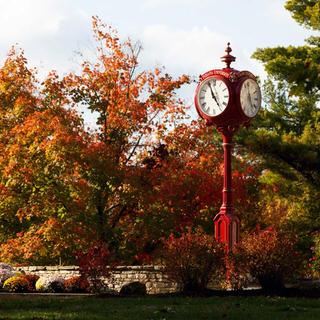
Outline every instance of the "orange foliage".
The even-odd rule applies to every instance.
[[[293,281],[298,274],[302,270],[303,256],[297,249],[297,244],[298,238],[294,235],[287,233],[278,231],[273,228],[262,230],[258,227],[254,232],[245,235],[233,254],[235,269],[235,277],[237,269],[243,275],[247,275],[251,274],[254,278],[258,280],[263,289],[270,291],[275,291],[283,289],[286,280]]]
[[[213,237],[206,234],[199,230],[193,232],[189,229],[178,238],[171,234],[164,244],[164,246],[161,252],[162,261],[165,267],[166,274],[174,281],[181,285],[184,292],[199,292],[204,291],[211,280],[219,281],[225,274],[225,245],[217,242]]]
[[[176,90],[190,81],[188,76],[183,75],[175,79],[162,68],[156,68],[152,71],[140,71],[138,58],[141,47],[134,44],[129,40],[122,42],[117,32],[94,17],[93,22],[94,37],[97,42],[97,62],[83,61],[80,73],[72,73],[61,79],[56,72],[51,72],[41,84],[37,79],[36,70],[29,69],[23,53],[12,50],[0,72],[0,259],[17,262],[30,261],[37,263],[57,263],[59,258],[65,263],[74,263],[74,251],[88,250],[92,242],[104,243],[119,259],[149,257],[161,238],[173,232],[181,232],[185,227],[202,225],[212,232],[212,218],[218,211],[221,200],[222,176],[219,167],[223,160],[220,146],[202,122],[188,120],[185,104],[176,96]],[[246,185],[250,179],[254,181],[255,175],[247,167],[242,171],[238,170],[234,178],[238,199],[246,200],[245,211],[252,205],[248,201]],[[79,111],[84,107],[96,114],[96,128],[86,130]]]

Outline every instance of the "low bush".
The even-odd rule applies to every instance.
[[[165,273],[174,281],[182,285],[182,291],[188,293],[204,291],[207,287],[210,280],[215,279],[221,279],[225,272],[225,255],[226,257],[225,245],[217,242],[213,237],[206,234],[201,230],[197,230],[193,232],[189,229],[178,238],[171,234],[169,238],[165,241],[161,252],[161,256],[165,269]]]
[[[18,275],[20,276],[15,276],[11,277],[4,281],[3,288],[4,289],[10,292],[26,292],[30,291],[31,288],[30,283],[24,275]]]
[[[5,281],[11,277],[14,276],[14,272],[13,272],[9,270],[4,269],[0,269],[0,287],[2,287]]]
[[[9,265],[5,263],[0,263],[0,288],[2,287],[5,281],[6,280],[15,275],[15,273],[12,267]]]
[[[65,291],[68,292],[76,292],[80,293],[84,292],[88,292],[90,288],[90,285],[87,279],[81,276],[75,276],[65,280],[64,283]]]
[[[13,267],[11,265],[4,263],[0,262],[0,269],[4,269],[12,271],[14,271]]]
[[[312,252],[312,256],[309,261],[309,266],[311,270],[311,275],[315,278],[320,278],[320,232],[318,232],[314,234],[313,239],[314,241],[312,249],[311,247]]]
[[[50,292],[54,293],[63,292],[64,290],[64,279],[60,277],[54,276],[52,277],[40,277],[37,281],[35,286],[37,291],[42,292]]]
[[[106,243],[101,242],[97,242],[89,248],[87,252],[79,252],[77,255],[77,263],[78,261],[80,275],[87,280],[90,284],[90,290],[97,293],[103,291],[105,286],[104,285],[103,278],[110,276],[110,264],[111,254]]]
[[[280,232],[273,228],[263,230],[258,229],[254,232],[246,235],[235,249],[232,255],[232,267],[229,273],[233,280],[237,278],[242,279],[246,278],[250,275],[258,280],[262,288],[267,291],[281,291],[284,287],[286,281],[293,281],[299,275],[303,265],[303,257],[296,248],[298,238],[285,232]]]
[[[39,278],[39,276],[34,274],[26,274],[22,276],[29,282],[29,291],[35,291],[36,289],[35,284],[36,286],[36,283]]]

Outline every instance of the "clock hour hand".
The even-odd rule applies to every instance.
[[[220,105],[215,95],[211,86],[210,82],[208,82],[208,86],[209,86],[212,98],[214,99],[218,106],[221,111]]]

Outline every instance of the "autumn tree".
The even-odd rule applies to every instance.
[[[134,223],[127,238],[128,244],[142,254],[136,258],[147,259],[162,244],[162,240],[173,234],[178,237],[190,228],[195,230],[200,227],[208,234],[214,234],[213,218],[219,211],[221,204],[223,177],[223,153],[220,134],[212,127],[207,127],[203,121],[193,121],[189,124],[181,124],[169,132],[160,145],[156,146],[143,156],[140,178],[136,180],[139,186],[139,206],[134,212]],[[237,213],[241,218],[243,228],[248,228],[256,213],[255,207],[256,195],[257,173],[253,164],[249,163],[244,159],[236,155],[234,159],[233,183],[235,195],[235,205]]]
[[[27,62],[22,52],[18,52],[12,49],[0,71],[1,95],[1,114],[0,139],[1,143],[0,172],[1,183],[0,206],[0,215],[1,259],[20,262],[27,260],[41,262],[43,258],[47,261],[60,257],[65,258],[73,251],[69,249],[78,246],[77,239],[71,238],[81,221],[79,213],[82,209],[85,198],[81,191],[81,178],[78,173],[81,150],[85,144],[86,136],[82,126],[82,121],[75,111],[67,108],[68,101],[63,94],[54,72],[49,75],[42,85],[36,80],[36,70],[27,68]]]
[[[176,94],[177,89],[189,82],[189,78],[184,75],[175,80],[160,67],[150,71],[141,70],[138,59],[141,46],[129,41],[121,41],[117,32],[94,17],[93,22],[94,36],[97,44],[95,61],[84,61],[80,72],[60,78],[56,72],[51,72],[41,84],[37,79],[36,70],[29,69],[23,54],[12,51],[0,72],[1,103],[0,128],[1,155],[0,160],[0,258],[4,261],[38,263],[73,263],[77,252],[90,253],[93,245],[101,244],[112,260],[142,263],[163,240],[171,234],[179,235],[189,228],[201,227],[209,233],[213,232],[212,219],[221,206],[222,172],[222,154],[220,136],[211,128],[207,128],[201,120],[190,122],[185,104]],[[255,213],[253,202],[257,181],[255,163],[247,161],[244,157],[236,156],[234,163],[234,176],[237,204],[243,222],[246,227]],[[97,119],[94,128],[85,128],[80,112],[84,107]]]
[[[176,80],[158,68],[152,71],[140,71],[138,59],[141,46],[133,43],[129,40],[122,43],[116,31],[101,22],[98,18],[94,16],[93,21],[94,36],[97,42],[97,48],[98,60],[93,63],[85,60],[82,65],[82,70],[80,74],[73,73],[64,78],[66,93],[75,107],[85,106],[96,115],[96,129],[90,132],[90,140],[82,156],[83,165],[80,173],[87,183],[89,196],[87,200],[86,215],[91,217],[90,228],[96,232],[96,237],[107,244],[116,254],[126,238],[126,230],[133,222],[131,216],[138,206],[136,176],[141,169],[141,164],[138,155],[143,153],[161,140],[172,126],[185,118],[185,110],[182,101],[177,98],[175,91],[190,80],[186,76],[182,76]]]
[[[93,18],[93,29],[97,47],[98,60],[94,62],[84,61],[81,74],[70,74],[61,80],[54,71],[40,84],[36,79],[36,71],[28,69],[23,53],[11,52],[1,71],[1,157],[0,161],[1,177],[1,258],[8,261],[57,261],[58,257],[71,262],[74,251],[88,247],[97,240],[105,242],[115,253],[119,248],[126,231],[118,223],[137,206],[136,189],[132,182],[140,165],[136,156],[161,139],[170,126],[184,118],[183,103],[176,97],[175,90],[188,81],[188,77],[183,76],[176,80],[158,68],[153,71],[138,71],[138,55],[141,48],[130,41],[121,42],[115,30],[106,26],[97,18]],[[97,124],[96,129],[84,130],[83,121],[79,115],[79,110],[83,105],[96,114]]]

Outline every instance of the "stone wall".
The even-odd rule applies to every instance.
[[[147,293],[152,294],[157,294],[175,292],[178,288],[177,284],[170,281],[163,272],[161,267],[157,266],[152,266],[118,266],[111,272],[111,276],[105,280],[106,285],[111,289],[119,292],[122,286],[129,283],[137,281],[145,284],[147,289]],[[30,266],[28,267],[17,267],[14,269],[27,273],[36,274],[39,276],[47,277],[52,276],[59,276],[66,279],[80,274],[77,266]]]

